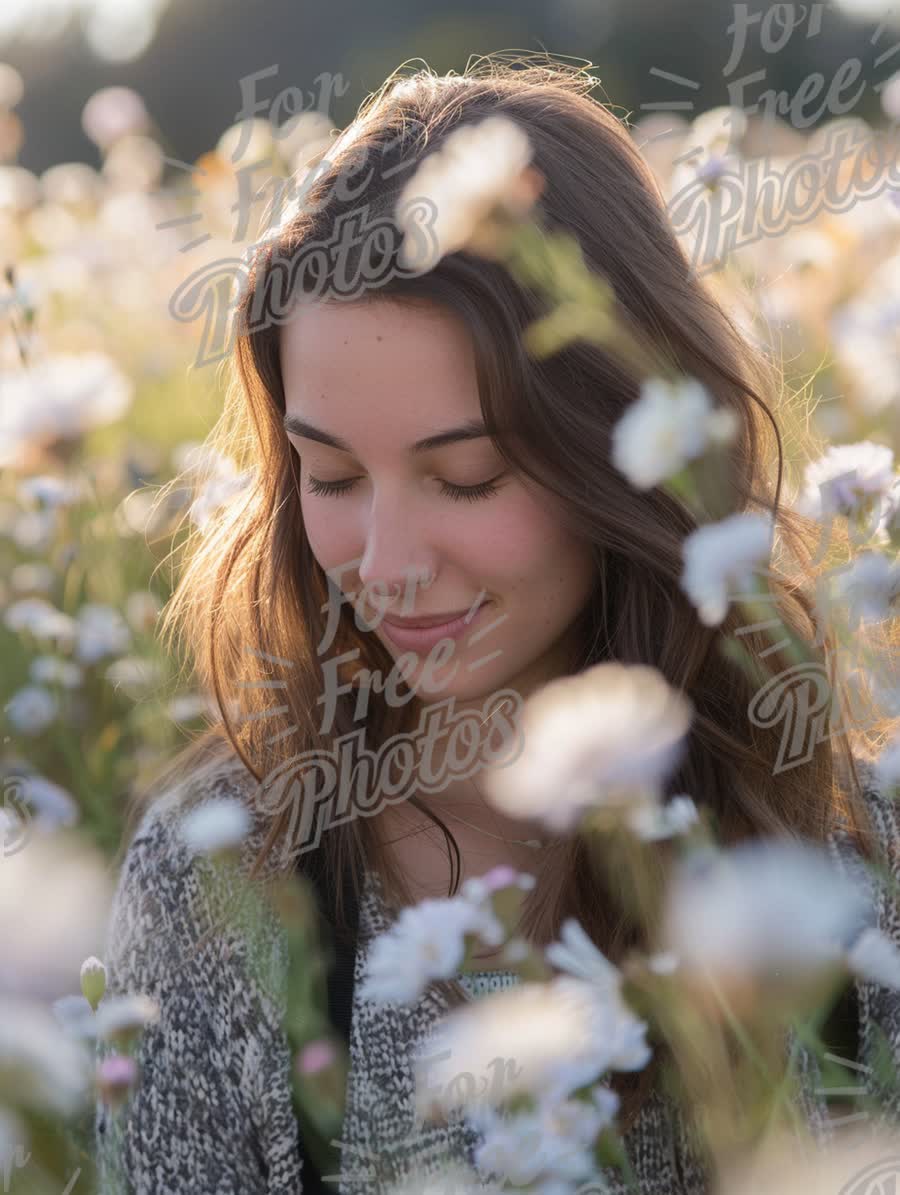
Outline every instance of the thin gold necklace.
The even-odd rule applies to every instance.
[[[500,835],[495,834],[465,820],[450,810],[441,810],[462,824],[474,829],[485,836],[491,837],[508,845],[523,845],[535,850],[541,849],[546,845],[537,839],[519,840],[506,838]],[[422,827],[418,830],[412,830],[408,834],[400,835],[398,839],[389,840],[389,845],[429,827]],[[481,722],[481,726],[500,709],[506,702],[507,698]],[[483,794],[473,779],[472,783],[480,798],[484,800]]]
[[[522,845],[537,850],[542,849],[544,845],[540,840],[536,839],[523,840],[507,839],[500,835],[494,834],[478,826],[463,819],[457,814],[447,809],[446,813],[468,827],[473,828],[480,833],[498,840],[510,845]],[[483,795],[474,780],[472,778],[472,782],[479,796],[483,799]]]
[[[539,839],[518,840],[514,839],[507,839],[501,835],[494,834],[462,818],[448,809],[446,812],[460,823],[477,830],[479,833],[510,845],[522,845],[537,850],[542,849],[544,845]],[[506,703],[507,698],[481,722],[481,726],[500,709]],[[484,801],[484,795],[472,777],[472,783],[480,798]]]

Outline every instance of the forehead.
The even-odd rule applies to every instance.
[[[428,430],[436,417],[441,427],[448,419],[480,415],[474,346],[465,323],[459,316],[435,304],[404,305],[384,299],[348,302],[327,302],[302,305],[280,329],[280,358],[287,413],[296,413],[333,431],[348,430],[356,420],[389,418],[411,428]]]

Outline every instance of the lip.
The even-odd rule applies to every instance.
[[[382,618],[381,626],[385,634],[396,646],[414,651],[429,648],[442,639],[447,638],[455,639],[469,632],[483,611],[490,605],[490,601],[484,601],[470,618],[466,618],[468,610],[445,622],[430,626],[411,625],[393,622],[386,616]]]

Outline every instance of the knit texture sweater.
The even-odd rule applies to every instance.
[[[304,1189],[303,1154],[291,1091],[292,1052],[281,1024],[286,1006],[287,942],[275,912],[262,926],[251,962],[245,929],[233,917],[195,949],[221,911],[202,877],[209,860],[190,851],[179,830],[185,811],[215,797],[232,796],[246,801],[251,788],[241,774],[232,772],[195,785],[187,801],[179,789],[158,797],[145,813],[130,844],[119,875],[106,944],[107,994],[145,993],[158,1000],[160,1020],[145,1029],[135,1052],[142,1077],[126,1103],[113,1112],[98,1101],[95,1114],[96,1150],[102,1195],[299,1195]],[[430,985],[414,1005],[379,1007],[359,996],[372,938],[391,925],[378,877],[367,871],[361,900],[349,1045],[350,1057],[338,1174],[325,1187],[342,1195],[383,1195],[415,1173],[433,1173],[447,1162],[472,1162],[479,1133],[462,1117],[443,1125],[417,1123],[414,1111],[413,1053],[450,1007],[441,985]],[[710,1181],[694,1150],[679,1109],[656,1090],[623,1140],[643,1195],[706,1195]],[[900,1100],[892,1087],[881,1085],[874,1063],[877,1039],[883,1035],[896,1069],[900,1063],[900,991],[858,977],[852,982],[859,1014],[859,1053],[845,1080],[878,1102],[869,1122],[900,1123]],[[872,904],[872,922],[900,946],[900,904],[891,884],[873,877],[840,828],[829,837],[828,852],[868,890]],[[796,1054],[802,1114],[817,1144],[826,1147],[836,1135],[817,1062],[790,1030],[785,1045]],[[893,801],[878,792],[866,771],[866,800],[877,832],[886,847],[892,881],[900,880],[900,821]],[[250,868],[267,829],[255,818],[243,847],[240,866]],[[628,1187],[615,1169],[602,1170],[611,1195],[623,1195]],[[468,994],[490,989],[467,981]]]

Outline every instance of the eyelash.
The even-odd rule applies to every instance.
[[[494,496],[500,489],[495,483],[502,475],[474,486],[466,487],[455,486],[446,482],[441,482],[441,493],[455,501],[478,501]],[[355,479],[343,482],[324,482],[310,476],[308,480],[307,493],[325,496],[340,496],[349,492],[355,483]]]

